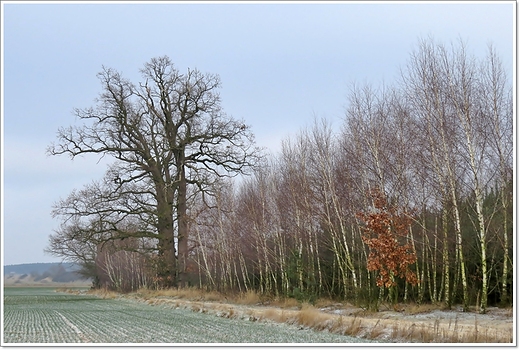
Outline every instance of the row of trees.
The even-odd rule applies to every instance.
[[[347,299],[376,308],[384,298],[422,302],[462,303],[465,310],[476,303],[484,313],[490,301],[511,304],[512,289],[513,133],[512,93],[510,83],[494,48],[490,46],[487,57],[480,60],[468,54],[463,42],[447,47],[431,39],[421,40],[401,73],[401,80],[391,87],[351,86],[343,127],[334,131],[327,120],[319,120],[292,139],[283,140],[280,154],[264,157],[255,146],[248,126],[223,114],[217,92],[218,77],[193,71],[181,75],[167,58],[154,59],[142,70],[145,82],[135,86],[110,69],[100,74],[104,89],[97,108],[77,111],[78,117],[91,122],[82,127],[59,130],[59,144],[50,146],[49,153],[77,155],[90,152],[112,155],[117,161],[102,179],[56,203],[53,214],[62,219],[62,226],[50,238],[48,252],[79,263],[101,285],[128,290],[146,286],[162,287],[192,285],[225,291],[254,291],[275,295],[311,299],[321,296]],[[247,172],[251,173],[234,182],[230,177]]]

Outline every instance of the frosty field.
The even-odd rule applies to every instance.
[[[343,343],[366,342],[366,340],[323,332],[318,332],[284,324],[266,323],[235,319],[228,319],[182,309],[175,309],[158,306],[153,306],[126,299],[103,299],[90,295],[77,295],[55,292],[53,288],[14,288],[4,288],[3,329],[2,344],[27,343],[143,343]]]

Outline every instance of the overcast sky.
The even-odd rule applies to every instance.
[[[102,177],[107,162],[87,157],[71,160],[66,156],[46,156],[46,147],[54,140],[58,129],[78,122],[72,114],[72,109],[93,106],[101,89],[96,75],[103,65],[117,70],[136,83],[140,78],[139,69],[153,57],[168,55],[182,72],[192,68],[220,75],[222,82],[221,97],[225,111],[236,118],[243,119],[251,126],[259,145],[277,153],[281,141],[312,123],[314,117],[325,117],[337,126],[341,125],[349,85],[354,82],[392,85],[419,39],[429,36],[448,45],[460,39],[466,41],[471,53],[482,55],[489,43],[493,43],[512,77],[514,31],[516,27],[515,2],[419,2],[245,3],[177,3],[173,2],[81,3],[31,3],[2,1],[2,21],[2,173],[2,260],[5,265],[12,264],[61,261],[43,252],[49,236],[60,224],[49,215],[54,202],[95,179]]]

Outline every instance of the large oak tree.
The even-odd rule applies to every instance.
[[[152,217],[156,236],[158,257],[162,264],[159,273],[165,285],[186,284],[186,267],[188,256],[189,222],[187,214],[187,199],[190,185],[206,194],[211,192],[211,184],[218,178],[243,173],[254,164],[259,154],[249,127],[224,113],[218,91],[221,84],[219,76],[188,69],[187,73],[181,74],[168,57],[152,58],[141,70],[143,81],[135,85],[115,70],[104,68],[98,75],[103,88],[95,107],[75,110],[76,116],[86,123],[82,125],[59,129],[56,143],[47,148],[50,155],[68,154],[73,158],[79,155],[91,153],[112,157],[117,161],[111,170],[113,183],[107,192],[109,180],[105,179],[98,188],[104,188],[107,193],[105,206],[84,212],[75,207],[74,193],[68,200],[70,205],[57,205],[58,214],[80,217],[107,211],[109,215],[104,215],[105,223],[121,236],[123,232],[116,229],[122,215],[139,215],[139,210],[145,210],[148,218]],[[121,208],[129,195],[137,200],[126,209]],[[92,209],[96,206],[85,206]]]

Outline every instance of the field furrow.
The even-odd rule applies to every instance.
[[[4,311],[4,341],[11,343],[75,343],[83,341],[58,315],[49,310],[40,310],[34,309],[13,311],[6,308]]]
[[[323,332],[317,332],[310,330],[301,330],[294,326],[249,321],[237,319],[228,319],[202,313],[193,312],[185,309],[176,309],[160,306],[154,306],[122,299],[102,299],[87,295],[79,295],[56,293],[52,289],[34,288],[5,288],[4,293],[4,343],[116,343],[120,344],[141,343],[310,343],[344,343],[359,342],[364,340]]]

